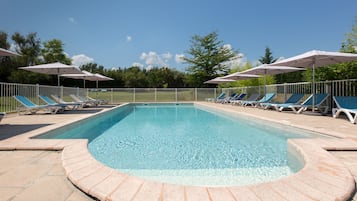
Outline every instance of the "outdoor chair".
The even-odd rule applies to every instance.
[[[278,112],[281,107],[285,107],[289,105],[295,105],[299,104],[299,103],[304,96],[304,94],[299,94],[295,93],[297,94],[293,94],[283,103],[261,103],[260,105],[265,109],[274,108]]]
[[[232,103],[234,101],[238,101],[243,99],[246,95],[245,93],[240,93],[242,94],[236,94],[235,97],[230,98],[230,99],[223,103]]]
[[[80,103],[59,103],[53,100],[47,96],[43,95],[39,95],[39,98],[45,102],[46,104],[56,106],[62,107],[63,110],[68,109],[73,110],[78,109],[79,106],[80,108]]]
[[[83,97],[78,95],[70,94],[70,97],[75,101],[81,103],[84,107],[89,106],[96,106],[98,105],[96,101],[86,100],[88,99],[83,98]]]
[[[225,103],[236,96],[238,95],[236,93],[232,93],[229,97],[226,97],[222,99],[217,100],[216,102],[219,103]]]
[[[19,95],[16,95],[12,97],[19,102],[23,107],[17,107],[17,111],[20,115],[23,110],[24,112],[24,114],[35,114],[37,111],[42,110],[49,113],[54,114],[62,110],[62,107],[58,106],[48,105],[38,105],[34,103],[27,98],[23,96]]]
[[[0,112],[0,123],[1,121],[6,114],[5,112]]]
[[[52,98],[57,102],[61,104],[71,104],[78,105],[77,108],[83,107],[83,104],[79,102],[69,102],[65,101],[61,98],[56,95],[51,95]]]
[[[342,113],[345,113],[351,123],[356,124],[357,116],[357,97],[355,96],[334,96],[333,98],[336,104],[337,108],[333,108],[332,111],[334,119],[335,118],[340,117],[338,116]]]
[[[235,100],[231,101],[232,104],[236,104],[241,105],[243,102],[248,101],[256,101],[260,96],[261,95],[255,93],[253,94],[252,94],[245,100],[240,99],[242,100]]]
[[[89,96],[87,96],[87,98],[88,100],[97,102],[97,105],[107,104],[110,102],[108,100],[96,99],[93,98]]]
[[[215,98],[206,98],[206,101],[213,102],[215,102],[220,99],[224,99],[226,94],[223,92]]]
[[[242,106],[248,106],[250,105],[254,107],[258,107],[260,103],[264,103],[269,102],[274,98],[276,94],[274,93],[268,93],[260,99],[255,101],[244,101],[242,102]]]
[[[329,94],[321,93],[319,94],[311,95],[301,104],[288,104],[285,106],[281,106],[278,111],[282,111],[287,108],[291,109],[294,112],[298,114],[302,113],[307,110],[310,109],[316,109],[322,113],[322,114],[326,114],[328,111],[328,106],[324,106],[322,105],[325,101],[328,98]],[[315,97],[315,103],[313,107],[313,104],[313,97]]]

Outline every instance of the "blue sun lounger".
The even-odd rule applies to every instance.
[[[46,104],[54,106],[58,106],[62,108],[63,110],[68,109],[74,110],[79,108],[77,107],[80,107],[80,103],[58,103],[47,96],[43,95],[39,95],[39,96]]]
[[[53,114],[58,113],[56,112],[61,111],[62,107],[58,106],[46,105],[38,105],[34,103],[27,98],[23,96],[19,95],[16,95],[12,97],[19,102],[23,107],[19,107],[18,106],[17,111],[20,115],[23,110],[25,114],[33,114],[40,110]]]
[[[289,105],[295,105],[299,104],[299,103],[304,96],[304,94],[300,94],[296,93],[297,94],[293,94],[283,103],[261,103],[261,106],[265,109],[273,108],[278,111],[279,111],[281,107],[285,107]]]
[[[240,101],[247,95],[244,93],[240,93],[242,94],[236,94],[236,96],[231,98],[224,103],[232,103],[232,105],[234,101]]]
[[[345,113],[351,123],[356,124],[357,118],[357,97],[355,96],[334,96],[333,98],[336,104],[337,108],[333,108],[332,113],[333,113],[333,117],[336,118],[342,113]]]
[[[215,102],[220,99],[224,99],[226,94],[223,92],[215,98],[207,98],[206,101],[213,102]]]
[[[248,106],[250,105],[256,107],[260,105],[261,103],[265,103],[269,102],[274,98],[276,94],[274,93],[268,93],[260,99],[255,101],[243,101],[242,104],[244,106]]]
[[[1,121],[6,114],[5,112],[0,112],[0,123]]]
[[[311,95],[301,104],[288,104],[285,106],[281,106],[278,111],[282,111],[284,109],[288,108],[292,110],[296,113],[299,114],[309,109],[312,109],[313,105],[313,97],[315,97],[315,100],[314,109],[316,109],[321,112],[321,113],[326,114],[328,110],[328,106],[322,106],[322,105],[326,100],[328,98],[329,94],[321,93],[319,94]]]
[[[232,104],[236,104],[241,105],[244,103],[242,102],[251,101],[256,101],[259,97],[260,95],[256,93],[252,94],[245,100],[241,100],[243,99],[231,101]]]

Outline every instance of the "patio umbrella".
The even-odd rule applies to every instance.
[[[237,80],[229,79],[225,79],[222,77],[216,77],[216,78],[209,80],[203,83],[208,84],[216,84],[227,83],[236,81]]]
[[[241,72],[237,72],[235,73],[234,73],[227,75],[221,78],[226,79],[231,79],[236,81],[239,80],[243,80],[247,79],[258,78],[262,76],[250,74],[242,74]]]
[[[0,56],[21,56],[19,54],[2,48],[0,48]]]
[[[53,63],[37,65],[25,67],[21,67],[18,69],[21,69],[33,72],[40,73],[44,74],[57,75],[58,81],[58,86],[60,86],[60,75],[63,74],[82,74],[81,70],[76,66],[69,65],[63,64],[59,62],[55,62],[57,63]]]
[[[62,77],[66,77],[74,79],[83,79],[83,88],[85,88],[85,81],[87,80],[91,81],[95,81],[99,78],[96,75],[84,70],[83,69],[82,74],[64,74],[60,75]]]
[[[315,88],[315,68],[324,66],[334,64],[352,61],[357,61],[357,54],[346,53],[334,52],[321,51],[317,50],[313,50],[302,54],[282,60],[271,64],[273,66],[282,66],[282,65],[286,66],[301,67],[308,68],[312,68],[313,73],[312,78],[312,91],[313,95],[315,94],[316,93]],[[314,96],[312,102],[313,110],[314,111],[315,100]]]
[[[115,80],[111,78],[100,74],[99,73],[95,73],[97,74],[93,74],[97,77],[96,82],[96,88],[98,88],[98,81],[106,81]]]
[[[272,75],[285,73],[297,71],[305,69],[300,68],[285,66],[271,66],[267,64],[263,64],[261,65],[241,72],[241,74],[247,74],[260,75],[264,75],[264,94],[266,94],[266,75]]]

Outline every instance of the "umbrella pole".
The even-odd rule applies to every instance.
[[[83,88],[85,88],[85,79],[83,79]]]
[[[264,70],[264,98],[266,94],[266,71],[268,70]]]
[[[58,87],[60,86],[60,75],[58,73],[57,77]]]

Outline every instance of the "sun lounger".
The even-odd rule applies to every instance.
[[[39,96],[46,104],[56,106],[62,107],[63,110],[68,109],[74,110],[79,108],[77,107],[80,107],[80,103],[59,103],[53,100],[47,96],[43,95],[39,95]]]
[[[92,101],[96,101],[97,103],[97,105],[107,104],[110,102],[108,100],[104,100],[100,99],[100,100],[92,98],[93,97],[87,96],[87,99]]]
[[[57,102],[61,104],[71,104],[78,105],[78,107],[76,108],[83,107],[83,104],[79,102],[69,102],[65,101],[61,98],[56,95],[51,95],[52,98]]]
[[[59,111],[61,111],[62,107],[49,105],[38,105],[34,103],[27,98],[23,96],[19,95],[14,95],[16,96],[12,96],[24,107],[19,107],[18,106],[17,111],[20,115],[23,110],[25,112],[23,113],[33,114],[40,110],[54,114],[58,112]]]
[[[261,103],[261,106],[265,109],[273,108],[278,111],[279,111],[281,107],[285,107],[289,105],[295,105],[299,104],[299,103],[304,96],[304,94],[293,94],[283,103]]]
[[[206,98],[206,101],[213,102],[215,102],[220,99],[224,99],[226,94],[222,92],[222,93],[215,98]]]
[[[269,102],[274,98],[276,94],[274,93],[268,93],[260,99],[255,101],[244,101],[242,102],[242,106],[248,106],[250,105],[255,107],[259,106],[260,103],[264,103]]]
[[[232,93],[229,97],[226,97],[222,99],[217,100],[216,102],[219,103],[224,103],[228,102],[228,101],[238,95],[236,93]]]
[[[232,104],[236,104],[241,105],[243,102],[248,101],[255,101],[261,96],[258,94],[252,94],[247,98],[249,99],[243,100],[236,100],[232,101]]]
[[[332,113],[333,113],[333,117],[336,118],[342,113],[345,113],[351,123],[355,124],[357,120],[357,96],[334,96],[333,98],[336,104],[337,108],[333,108]]]
[[[0,123],[1,121],[6,114],[5,112],[0,112]]]
[[[98,105],[96,101],[87,100],[81,96],[76,95],[72,94],[70,94],[70,97],[75,101],[81,103],[84,107],[87,106],[96,106]]]
[[[224,103],[233,103],[233,101],[238,101],[243,99],[246,95],[245,93],[240,93],[242,94],[236,94],[236,96],[231,98]]]
[[[292,110],[296,113],[299,114],[309,109],[312,109],[313,105],[313,95],[311,95],[301,104],[286,104],[286,106],[281,105],[279,111],[281,111],[284,109],[288,108]],[[322,106],[322,105],[328,97],[330,95],[328,94],[320,93],[322,94],[316,94],[314,95],[315,99],[314,109],[316,109],[321,112],[321,113],[326,114],[328,110],[328,106]]]

